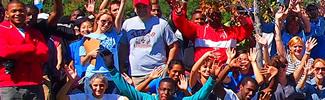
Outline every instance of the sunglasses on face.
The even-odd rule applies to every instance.
[[[317,71],[323,71],[321,72],[325,71],[325,67],[319,67],[314,69],[316,70],[315,71],[319,72]]]

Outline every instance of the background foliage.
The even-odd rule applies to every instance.
[[[66,16],[70,15],[73,10],[76,9],[80,9],[85,11],[84,6],[87,2],[87,0],[62,0],[62,1],[64,5],[64,11],[63,11],[65,16]],[[159,0],[159,3],[161,7],[161,9],[165,18],[167,18],[170,13],[171,9],[165,0]],[[193,11],[194,9],[198,8],[199,4],[199,0],[189,0],[188,3],[188,15],[190,15]],[[43,12],[49,13],[51,10],[53,5],[53,1],[55,0],[44,0],[44,7]],[[126,15],[131,16],[133,15],[133,11],[132,0],[128,0],[127,2],[126,9]],[[27,4],[33,4],[33,1],[35,0],[20,0]],[[102,0],[96,0],[96,3],[97,9],[102,1]]]

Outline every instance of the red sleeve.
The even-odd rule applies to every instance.
[[[44,38],[44,36],[39,32],[35,32],[34,30],[33,35],[36,35],[35,39],[39,40],[38,41],[35,46],[36,46],[36,53],[35,53],[39,60],[39,62],[46,62],[48,58],[48,48],[47,43]],[[38,34],[35,34],[36,33]]]
[[[243,24],[240,26],[238,26],[232,27],[236,34],[239,34],[237,35],[236,36],[237,42],[240,42],[248,38],[252,33],[254,28],[253,26],[253,22],[251,18],[249,17],[240,17],[243,19],[241,23]]]
[[[185,11],[187,10],[182,10],[182,14],[181,15],[177,15],[177,14],[175,10],[173,10],[172,14],[172,18],[173,22],[177,29],[179,29],[181,33],[182,33],[185,38],[190,39],[194,39],[195,37],[196,29],[197,25],[187,20]]]

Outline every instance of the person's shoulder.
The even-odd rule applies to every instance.
[[[121,95],[115,94],[104,94],[103,99],[104,100],[130,100],[126,97]]]
[[[138,22],[136,21],[141,19],[137,16],[136,16],[129,18],[124,21],[124,23],[132,23],[136,22]]]

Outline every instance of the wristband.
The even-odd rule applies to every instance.
[[[310,52],[309,51],[305,51],[305,55],[306,54],[310,55]]]

